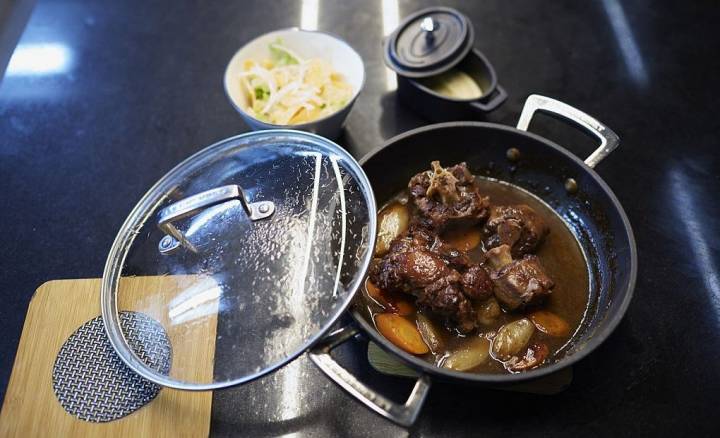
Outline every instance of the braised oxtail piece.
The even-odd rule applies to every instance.
[[[487,252],[488,261],[495,270],[491,275],[494,285],[494,294],[498,301],[507,309],[514,310],[539,302],[551,293],[554,283],[546,273],[537,256],[533,255],[525,255],[522,259],[512,260],[510,256],[510,249],[508,245],[503,245]]]
[[[481,195],[474,176],[469,172],[466,163],[461,163],[451,167],[443,168],[438,161],[431,162],[432,170],[419,173],[412,178],[408,185],[412,201],[430,225],[440,231],[451,225],[474,225],[486,219],[488,215],[489,203],[489,198]]]
[[[372,266],[370,273],[371,282],[384,291],[409,293],[416,296],[418,305],[446,319],[450,325],[464,333],[475,330],[477,318],[471,300],[485,299],[492,295],[493,285],[488,272],[480,265],[470,263],[464,252],[453,249],[439,237],[423,227],[411,227],[407,233],[393,241],[388,252]]]
[[[470,301],[461,291],[459,284],[459,275],[454,270],[453,273],[443,278],[422,290],[418,297],[417,304],[454,323],[455,328],[462,333],[468,333],[472,331],[476,328],[476,313]]]
[[[486,248],[494,248],[504,244],[511,247],[512,257],[519,258],[526,254],[533,252],[542,241],[548,232],[548,228],[543,219],[529,206],[523,205],[495,206],[491,207],[489,217],[485,226],[485,233],[487,237],[485,241]]]

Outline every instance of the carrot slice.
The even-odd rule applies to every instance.
[[[412,315],[416,310],[414,304],[400,294],[398,293],[391,293],[383,291],[376,286],[368,279],[366,282],[366,289],[369,296],[384,308],[392,313],[404,316]]]
[[[450,245],[456,249],[464,251],[468,251],[473,249],[478,246],[481,240],[481,234],[479,230],[473,227],[472,229],[459,231],[452,231],[446,234],[444,238],[448,243]]]
[[[565,320],[551,312],[543,310],[538,310],[529,315],[530,319],[539,330],[551,336],[558,337],[568,336],[570,329],[569,325]]]
[[[429,349],[415,325],[398,314],[379,314],[375,316],[375,324],[381,334],[391,342],[403,350],[412,354],[420,355],[428,353]]]
[[[370,281],[369,277],[366,281],[365,285],[369,296],[374,299],[374,300],[379,301],[383,298],[382,295],[382,291]]]
[[[415,306],[408,301],[404,299],[400,298],[393,302],[392,301],[391,307],[395,310],[392,312],[402,316],[407,316],[411,315],[415,313]]]

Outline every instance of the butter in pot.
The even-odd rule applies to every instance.
[[[478,99],[483,96],[483,91],[478,83],[467,73],[458,69],[452,69],[439,75],[420,80],[419,82],[426,87],[437,93],[450,98],[467,100]]]

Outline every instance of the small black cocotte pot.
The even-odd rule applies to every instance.
[[[401,102],[430,121],[445,121],[475,119],[498,108],[508,98],[505,89],[499,85],[494,68],[483,53],[473,47],[474,32],[472,24],[466,16],[454,9],[438,7],[421,10],[406,18],[400,25],[384,42],[384,57],[386,65],[397,73],[398,95]]]

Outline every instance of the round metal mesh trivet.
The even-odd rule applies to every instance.
[[[142,378],[125,365],[115,352],[105,332],[102,317],[98,316],[79,327],[64,343],[57,356],[53,370],[53,389],[60,403],[67,412],[83,420],[94,422],[107,422],[126,416],[145,405],[156,397],[161,387]],[[120,318],[123,332],[134,351],[146,364],[164,374],[169,372],[172,356],[171,346],[166,333],[160,324],[148,316],[137,312],[120,312]]]

